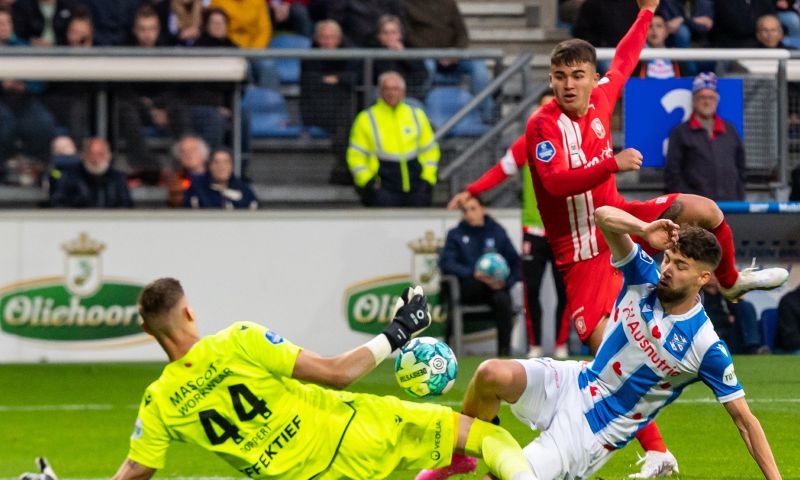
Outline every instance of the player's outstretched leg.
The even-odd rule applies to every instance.
[[[728,300],[735,301],[747,292],[753,290],[767,290],[779,287],[787,281],[789,274],[786,269],[780,268],[757,269],[753,267],[737,271],[735,263],[735,249],[732,232],[724,217],[722,212],[714,201],[701,196],[688,194],[680,194],[663,216],[681,224],[685,223],[698,225],[712,232],[718,240],[722,249],[722,258],[720,264],[715,272],[721,287],[721,292]]]
[[[510,445],[518,445],[511,435],[500,427],[479,419],[490,420],[497,417],[501,400],[513,403],[520,398],[526,387],[527,379],[524,368],[515,360],[488,360],[481,363],[470,382],[464,401],[464,414],[459,432],[468,432],[466,439],[459,433],[459,443],[463,442],[465,454],[473,456],[482,455],[493,474],[499,478],[529,479],[536,478],[531,471],[529,464],[522,453],[521,449],[513,449]],[[435,470],[427,470],[420,473],[415,480],[443,480],[458,472],[452,471],[457,463],[465,463],[467,457],[454,454],[454,461],[450,466]],[[463,418],[473,422],[466,430]]]

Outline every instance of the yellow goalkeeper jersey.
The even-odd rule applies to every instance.
[[[130,443],[129,458],[145,466],[156,469],[163,468],[168,446],[173,440],[194,444],[215,453],[243,474],[259,479],[309,479],[326,469],[335,457],[343,436],[353,418],[355,410],[337,391],[299,382],[291,377],[300,348],[275,333],[255,323],[239,322],[216,334],[202,339],[183,357],[166,365],[158,380],[149,385],[144,394]]]

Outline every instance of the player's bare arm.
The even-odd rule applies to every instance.
[[[662,219],[647,223],[622,210],[609,206],[602,206],[595,211],[595,221],[602,231],[614,259],[620,260],[626,257],[635,247],[629,235],[637,235],[643,237],[654,249],[663,250],[671,248],[678,239],[679,226],[670,220]]]
[[[114,476],[112,480],[149,480],[155,474],[156,470],[140,464],[128,458],[122,463],[122,464]]]
[[[762,471],[766,479],[771,480],[781,479],[781,477],[768,441],[759,421],[752,413],[744,397],[740,397],[732,401],[725,403],[724,406],[732,418],[740,433],[745,444]]]
[[[413,289],[408,288],[397,301],[392,322],[387,326],[384,332],[362,346],[334,357],[323,357],[311,351],[303,350],[297,357],[292,376],[297,379],[337,389],[344,389],[371,371],[393,351],[421,332],[430,325],[431,321],[426,299],[420,286]]]
[[[449,210],[454,210],[459,208],[468,200],[473,197],[472,196],[469,191],[464,191],[460,192],[454,196],[448,203],[447,208]]]

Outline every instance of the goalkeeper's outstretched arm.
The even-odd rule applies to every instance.
[[[396,349],[404,345],[430,325],[431,321],[426,298],[420,286],[406,290],[396,303],[396,311],[392,320],[382,333],[363,345],[354,349],[334,357],[323,357],[313,352],[306,350],[301,351],[296,361],[293,373],[294,378],[338,389],[344,389],[371,371]]]
[[[127,457],[114,476],[112,480],[148,480],[155,474],[156,470],[140,464],[128,458]]]

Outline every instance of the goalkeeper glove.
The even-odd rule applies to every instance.
[[[19,476],[19,480],[58,480],[56,475],[44,457],[37,457],[35,462],[41,473],[25,473]]]
[[[418,335],[431,324],[431,319],[428,309],[427,300],[421,286],[412,288],[407,288],[395,304],[396,311],[390,324],[384,329],[383,334],[387,337],[392,348],[394,350],[403,346],[412,338]]]

